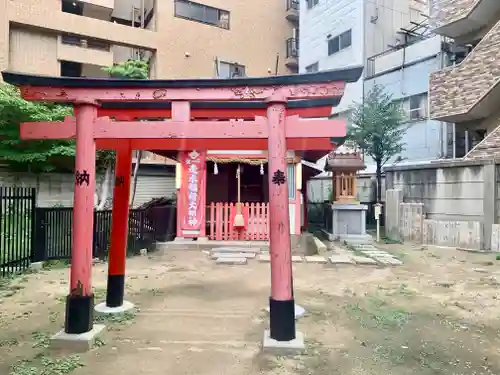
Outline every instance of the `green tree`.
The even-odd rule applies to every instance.
[[[126,61],[109,67],[103,68],[103,70],[109,74],[113,78],[141,79],[149,79],[149,65],[147,61],[143,60],[138,60],[130,59]]]
[[[71,116],[73,112],[71,106],[26,101],[21,96],[18,88],[8,84],[0,84],[0,160],[12,169],[21,171],[46,172],[59,168],[71,170],[73,165],[73,158],[75,154],[74,142],[69,140],[54,141],[48,140],[24,141],[20,139],[20,123],[25,122],[62,121],[65,116]]]
[[[381,192],[382,166],[392,158],[398,156],[404,149],[403,137],[407,129],[405,125],[405,114],[400,105],[393,100],[392,96],[386,93],[381,85],[375,85],[368,93],[363,103],[356,105],[352,113],[351,118],[352,124],[349,128],[347,134],[347,139],[357,145],[364,153],[372,158],[376,164],[377,194],[377,201],[381,203]]]
[[[149,79],[149,65],[147,61],[143,60],[138,60],[130,59],[126,61],[103,69],[106,72],[113,78],[132,79]],[[98,208],[104,207],[109,195],[109,188],[112,172],[112,165],[111,161],[109,165],[106,169],[100,201]],[[143,151],[139,150],[136,155],[136,162],[133,175],[132,196],[130,205],[132,208],[135,199],[138,175],[141,160],[143,156]]]

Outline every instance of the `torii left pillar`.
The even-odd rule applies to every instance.
[[[93,124],[97,117],[97,107],[89,103],[76,105],[76,146],[75,169],[75,180],[73,222],[73,237],[71,261],[70,292],[66,301],[66,312],[64,333],[69,334],[80,334],[92,331],[93,327],[93,318],[94,298],[91,280],[93,253],[93,232],[94,210],[95,178],[95,168],[96,148],[93,136]]]
[[[94,122],[97,118],[97,107],[92,103],[75,103],[76,127],[75,187],[74,196],[73,225],[73,236],[70,277],[70,292],[66,300],[66,312],[64,329],[52,337],[51,344],[56,348],[61,348],[79,351],[90,350],[98,334],[103,331],[104,325],[93,324],[94,298],[92,287],[93,233],[95,178],[95,167],[96,147],[93,135]]]

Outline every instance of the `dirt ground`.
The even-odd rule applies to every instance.
[[[384,245],[385,249],[398,255],[404,266],[383,268],[370,266],[294,264],[294,282],[296,301],[307,309],[307,315],[298,320],[297,327],[306,335],[307,349],[303,354],[278,357],[261,353],[259,346],[267,323],[266,305],[269,292],[269,265],[252,261],[246,266],[218,266],[201,252],[177,251],[166,254],[130,259],[128,263],[127,298],[138,305],[137,312],[105,320],[108,330],[92,351],[78,356],[49,350],[49,336],[62,328],[64,317],[64,298],[67,291],[68,269],[54,269],[24,276],[0,285],[0,374],[25,375],[55,375],[71,373],[75,375],[202,374],[208,375],[301,374],[329,375],[334,374],[500,374],[500,303],[498,293],[500,278],[500,263],[493,254],[473,254],[450,249],[429,248],[423,250],[406,245]],[[105,290],[106,264],[95,266],[94,279],[97,300],[102,300]]]

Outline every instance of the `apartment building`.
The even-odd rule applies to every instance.
[[[293,37],[293,22],[289,21],[291,13],[288,0],[269,1],[263,0],[234,0],[229,2],[222,0],[105,0],[0,0],[0,70],[7,69],[29,73],[54,75],[99,77],[105,75],[101,68],[132,58],[143,57],[151,60],[151,77],[162,78],[212,78],[217,74],[222,77],[241,75],[256,76],[291,73],[295,71],[293,58],[287,60],[287,54],[296,56],[296,49],[289,39]],[[216,59],[220,62],[217,70],[215,64]]]
[[[299,59],[299,72],[311,72],[322,70],[365,65],[368,57],[375,55],[404,42],[402,33],[398,33],[401,28],[408,27],[413,23],[421,22],[423,18],[422,14],[427,12],[426,0],[306,0],[301,3],[299,36],[301,49]],[[357,83],[349,85],[341,102],[335,111],[346,117],[350,106],[355,102],[361,102],[363,95],[363,79]]]
[[[429,98],[431,118],[448,123],[448,132],[452,134],[451,148],[455,157],[478,158],[500,156],[500,112],[498,104],[500,99],[500,88],[498,84],[500,79],[500,0],[430,0],[430,20],[436,34],[443,36],[448,46],[448,56],[447,67],[430,75],[430,87]]]

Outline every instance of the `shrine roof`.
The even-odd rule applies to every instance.
[[[6,71],[2,73],[4,81],[17,86],[62,87],[86,88],[198,88],[248,86],[263,86],[309,84],[333,82],[337,81],[349,83],[358,81],[362,73],[363,67],[355,67],[344,69],[323,71],[315,73],[288,75],[249,78],[213,79],[183,79],[161,80],[143,80],[108,78],[57,77],[34,75]]]
[[[357,171],[365,169],[366,167],[363,161],[362,157],[359,152],[353,151],[346,152],[333,152],[328,155],[325,166],[325,171]]]

